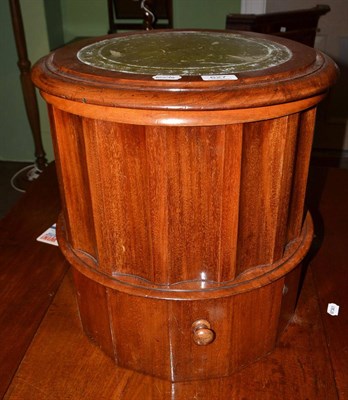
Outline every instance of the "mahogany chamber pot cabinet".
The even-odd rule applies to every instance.
[[[117,365],[174,382],[226,376],[272,351],[295,310],[301,270],[301,263],[311,244],[313,229],[311,218],[304,205],[307,177],[317,104],[321,101],[337,77],[337,68],[329,58],[312,48],[281,38],[246,32],[169,30],[119,34],[73,43],[52,53],[38,62],[33,69],[33,79],[48,105],[62,201],[62,212],[58,222],[59,246],[72,267],[83,330]]]

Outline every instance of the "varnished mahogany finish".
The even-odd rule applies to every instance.
[[[118,365],[173,381],[179,381],[226,376],[271,351],[294,310],[299,276],[299,266],[311,243],[312,223],[304,208],[304,198],[315,117],[315,107],[336,78],[336,68],[330,59],[310,48],[278,38],[271,38],[273,42],[289,49],[290,59],[263,69],[240,72],[234,81],[203,81],[199,75],[182,76],[178,81],[157,81],[148,74],[137,74],[109,71],[84,64],[76,56],[77,50],[88,42],[57,51],[37,64],[32,77],[48,102],[64,208],[59,224],[59,238],[61,249],[72,265],[82,323],[85,331]],[[209,325],[202,326],[192,333],[192,325],[198,320],[207,320]],[[208,345],[197,346],[197,335],[204,337]],[[256,35],[257,40],[266,40],[266,36]]]
[[[271,400],[279,398],[287,400],[323,399],[328,400],[347,399],[347,386],[348,360],[343,350],[347,347],[347,321],[344,311],[348,306],[346,245],[348,234],[348,215],[346,205],[348,201],[348,170],[314,168],[311,172],[309,206],[320,213],[320,219],[316,219],[317,240],[322,240],[319,251],[313,256],[301,293],[295,316],[280,339],[275,351],[230,377],[212,380],[172,383],[118,367],[84,336],[82,332],[70,274],[61,282],[64,272],[57,273],[66,263],[56,247],[40,243],[34,246],[36,235],[56,220],[59,205],[54,168],[48,168],[32,186],[20,202],[1,223],[1,295],[0,318],[1,327],[0,366],[0,381],[0,397],[13,400],[24,399],[42,400],[55,399],[166,400],[208,399],[221,400],[237,398]],[[326,313],[327,303],[334,301],[341,306],[339,317],[332,317]],[[40,308],[48,301],[52,306]],[[326,227],[323,239],[321,226]]]
[[[193,338],[194,342],[198,345],[202,346],[207,345],[213,342],[215,335],[214,331],[211,329],[211,325],[208,321],[204,320],[197,320],[192,324]]]

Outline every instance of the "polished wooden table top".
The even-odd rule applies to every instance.
[[[315,243],[321,245],[311,257],[295,317],[284,333],[277,348],[274,352],[231,377],[199,382],[171,383],[116,367],[110,359],[88,340],[81,329],[77,307],[70,275],[67,264],[57,247],[36,242],[35,238],[56,220],[59,208],[59,204],[54,166],[50,166],[4,220],[0,221],[0,256],[0,395],[7,399],[120,399],[124,400],[131,399],[223,399],[348,399],[347,313],[348,301],[347,288],[346,259],[348,216],[346,205],[348,201],[348,171],[335,169],[318,169],[314,170],[309,200],[315,210],[316,205],[321,218],[316,218],[318,236]],[[325,313],[328,302],[335,302],[341,306],[339,316],[333,317]],[[321,226],[325,235],[321,235]]]

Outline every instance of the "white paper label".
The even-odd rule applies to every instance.
[[[202,80],[207,81],[217,81],[234,80],[238,80],[238,77],[235,75],[203,75],[201,76]]]
[[[329,303],[327,309],[327,313],[333,316],[338,316],[339,312],[339,306],[337,304],[333,303]]]
[[[182,77],[179,75],[156,75],[152,77],[154,80],[180,80]]]
[[[56,224],[54,224],[37,238],[37,241],[53,245],[58,246],[58,243],[56,237]]]

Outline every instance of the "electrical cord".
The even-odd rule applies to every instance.
[[[18,187],[15,182],[16,178],[21,174],[22,174],[26,171],[27,180],[31,182],[39,177],[42,171],[38,168],[36,164],[32,164],[25,167],[16,172],[12,177],[10,181],[12,188],[16,190],[17,191],[24,193],[26,191],[25,190]]]

